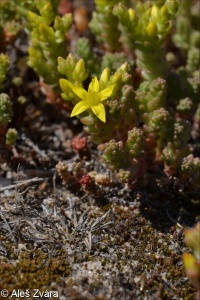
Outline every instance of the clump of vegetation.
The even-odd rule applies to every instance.
[[[197,223],[195,227],[191,229],[185,229],[185,241],[187,245],[187,246],[192,248],[194,254],[186,253],[184,253],[183,258],[186,271],[188,277],[191,281],[193,285],[197,290],[196,295],[196,299],[199,299],[200,288],[199,284],[200,280],[200,223]]]
[[[0,162],[6,161],[7,159],[6,154],[7,150],[6,148],[6,144],[10,144],[11,139],[13,144],[15,141],[15,139],[11,138],[11,133],[9,135],[8,128],[8,123],[11,122],[11,117],[12,119],[13,112],[11,104],[10,98],[7,94],[3,93],[1,93],[0,96]],[[6,138],[6,134],[7,136],[9,138]]]
[[[102,59],[103,66],[107,62],[110,68],[106,67],[99,76],[99,81],[96,76],[91,82],[87,92],[82,85],[86,78],[86,66],[91,73],[87,76],[92,76],[95,69],[91,67],[89,56],[93,62],[96,58],[91,53],[85,39],[81,43],[79,39],[78,50],[83,43],[83,50],[78,52],[84,57],[85,62],[81,59],[75,64],[76,59],[71,53],[66,60],[58,59],[58,71],[67,77],[67,80],[61,78],[60,83],[62,91],[62,98],[66,101],[71,101],[75,106],[70,117],[78,115],[92,141],[100,145],[103,152],[102,156],[107,165],[115,170],[118,180],[128,182],[129,188],[135,188],[148,182],[148,175],[159,167],[160,171],[169,176],[176,176],[185,183],[186,169],[192,168],[191,177],[191,183],[199,179],[200,161],[193,156],[193,149],[190,144],[192,128],[198,107],[197,93],[199,97],[199,79],[197,72],[200,59],[194,54],[195,58],[186,60],[196,62],[192,65],[181,66],[175,70],[170,69],[170,64],[167,60],[170,54],[164,46],[165,37],[169,35],[172,28],[172,22],[179,8],[181,15],[185,13],[180,1],[162,1],[157,4],[147,2],[143,3],[138,2],[133,8],[126,6],[126,0],[118,4],[114,1],[96,1],[96,8],[90,26],[97,39],[105,48],[113,51],[113,67],[115,62],[115,56],[126,48],[129,56],[134,53],[136,58],[134,62],[141,77],[136,90],[135,85],[135,72],[127,65],[130,59],[113,71],[112,66],[112,57],[110,53],[110,60]],[[118,26],[118,30],[111,40],[112,26]],[[175,33],[175,43],[178,39],[179,32]],[[171,87],[177,85],[175,94]],[[121,35],[121,44],[117,43]],[[196,31],[196,44],[198,39]],[[176,21],[179,22],[180,15]]]
[[[197,212],[192,212],[199,203],[200,161],[199,133],[200,117],[200,83],[199,72],[200,56],[199,52],[200,40],[199,16],[196,1],[180,0],[138,0],[132,1],[100,0],[88,1],[88,6],[81,4],[75,0],[33,0],[3,0],[0,4],[0,166],[2,185],[0,192],[4,192],[6,183],[12,189],[12,180],[15,175],[17,187],[21,185],[19,178],[30,180],[45,180],[37,192],[29,193],[29,187],[15,196],[16,208],[11,200],[5,208],[6,216],[0,215],[10,235],[14,234],[10,227],[14,226],[9,213],[19,214],[18,207],[24,212],[21,205],[23,201],[31,202],[31,208],[52,217],[51,230],[55,225],[61,236],[70,235],[71,231],[80,233],[89,254],[93,251],[92,227],[88,227],[83,210],[77,217],[72,208],[82,204],[86,215],[88,207],[83,200],[94,199],[95,206],[90,211],[87,221],[91,219],[92,212],[97,206],[106,211],[111,207],[118,210],[119,216],[113,216],[114,223],[123,220],[116,232],[120,235],[125,221],[127,241],[133,242],[128,225],[133,231],[128,214],[111,203],[118,200],[122,207],[132,201],[136,201],[142,215],[148,210],[149,226],[158,211],[156,205],[163,209],[162,216],[167,215],[175,226],[192,226],[199,217]],[[192,231],[186,231],[186,244],[194,248],[194,256],[185,253],[184,260],[187,274],[196,289],[199,276],[197,270],[199,259],[197,246],[194,242],[198,226]],[[47,281],[48,269],[44,268],[45,275],[37,272],[43,278],[43,285],[48,286],[48,280],[59,282],[59,276],[68,277],[68,260],[63,260],[63,253],[59,253],[62,257],[59,263],[51,262]],[[31,264],[27,258],[30,273],[23,283],[20,275],[16,278],[17,286],[33,288],[32,270],[47,258],[44,253],[32,250],[28,253],[36,258]],[[53,195],[58,203],[48,208],[47,202],[53,200],[48,191],[43,205],[43,192],[49,184],[48,180],[53,177]],[[3,264],[3,269],[24,268],[26,274],[26,250],[14,267],[11,262]],[[137,278],[130,282],[131,288],[141,285],[140,292],[146,284],[150,284],[146,275],[139,277],[137,269]],[[167,275],[162,273],[163,284],[156,293],[156,297],[164,298]],[[169,212],[171,205],[181,215],[174,221]],[[68,193],[66,198],[56,194],[56,184]],[[177,271],[168,269],[171,277],[178,278]],[[65,206],[67,200],[76,197],[80,199]],[[105,249],[97,238],[101,256]],[[113,241],[120,244],[112,229]],[[116,257],[120,260],[122,254],[115,250]],[[78,229],[81,223],[85,229],[84,233]],[[178,220],[186,216],[185,221],[180,225]],[[148,267],[152,269],[152,264],[142,260]],[[105,220],[99,211],[98,220]],[[141,297],[142,293],[137,295],[133,293],[132,297]],[[35,212],[30,214],[32,219],[36,216]],[[105,265],[110,260],[105,257]],[[184,290],[179,296],[186,295]],[[90,226],[97,226],[90,221]],[[35,222],[33,226],[39,230]],[[108,240],[111,248],[112,241]],[[154,256],[151,261],[156,262]]]

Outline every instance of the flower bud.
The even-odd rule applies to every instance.
[[[135,11],[131,8],[128,9],[129,17],[130,21],[133,22],[136,20],[137,16]]]
[[[115,74],[111,76],[110,82],[113,84],[117,84],[121,82],[122,75],[118,73],[115,73]]]
[[[61,93],[61,97],[65,100],[70,100],[74,98],[75,97],[71,87],[68,81],[64,79],[60,79],[59,81],[60,85],[61,88],[64,93]]]
[[[102,81],[106,83],[108,83],[110,79],[110,69],[109,68],[105,68],[102,73],[100,79],[100,81]]]
[[[71,69],[73,67],[74,68],[77,61],[75,57],[76,56],[72,56],[74,55],[70,53],[69,54],[66,60],[67,66],[69,63],[70,67]]]
[[[157,35],[157,30],[158,32],[156,24],[154,22],[150,22],[146,28],[146,31],[149,37],[153,38],[154,37]]]
[[[86,70],[85,69],[84,61],[85,60],[81,59],[76,63],[73,73],[73,75],[72,76],[74,80],[80,82],[81,80],[81,82],[85,80],[87,78],[88,74]]]
[[[154,19],[156,19],[158,16],[159,9],[155,4],[152,8],[151,13],[151,17]]]
[[[127,71],[128,67],[128,63],[126,61],[125,63],[121,65],[119,69],[116,71],[122,70],[123,71]]]
[[[166,0],[166,3],[165,3],[167,7],[169,12],[171,13],[169,14],[175,15],[177,12],[180,6],[181,2],[180,0]]]
[[[74,80],[73,77],[73,72],[77,62],[77,59],[70,53],[66,59],[65,60],[60,57],[58,57],[58,72],[64,75],[64,73],[66,77],[72,81]]]
[[[160,9],[160,14],[161,18],[164,17],[168,19],[169,17],[169,13],[168,9],[166,5],[163,5]]]

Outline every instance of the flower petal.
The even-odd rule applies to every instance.
[[[81,101],[77,103],[73,109],[71,113],[70,117],[72,117],[76,115],[80,114],[84,111],[88,109],[89,107],[90,106],[86,105],[84,101]]]
[[[73,84],[70,84],[73,86],[72,89],[75,94],[80,98],[84,100],[85,98],[86,100],[87,96],[88,92],[86,91],[81,87],[79,87]]]
[[[93,112],[101,121],[105,123],[106,121],[105,109],[104,105],[100,103],[101,104],[99,104],[95,106],[91,106],[91,108]]]
[[[94,92],[99,92],[99,83],[97,77],[95,76],[92,80],[90,84],[89,85],[88,92],[90,90]]]
[[[64,93],[68,94],[69,92],[73,92],[75,94],[80,98],[83,99],[87,97],[87,91],[86,91],[81,87],[77,86],[73,84],[69,81],[64,79],[60,79],[60,84],[61,88],[64,92]]]
[[[115,86],[116,85],[113,85],[105,89],[98,93],[99,97],[101,100],[101,101],[105,100],[111,96],[113,92],[113,90]]]

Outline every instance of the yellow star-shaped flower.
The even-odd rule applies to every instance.
[[[81,114],[83,112],[88,109],[91,109],[96,116],[103,122],[106,122],[106,117],[105,108],[102,102],[111,96],[113,92],[115,85],[110,86],[100,91],[99,81],[98,81],[97,77],[94,77],[91,82],[88,89],[88,92],[84,89],[73,84],[67,80],[63,79],[60,79],[60,84],[61,88],[66,95],[67,95],[72,92],[82,99],[82,101],[78,102],[73,109],[71,115],[71,117]]]

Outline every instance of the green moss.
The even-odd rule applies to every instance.
[[[38,250],[22,251],[18,260],[15,264],[10,263],[5,261],[0,263],[0,289],[6,289],[11,292],[14,289],[45,289],[49,287],[52,282],[56,283],[60,283],[62,280],[62,278],[66,278],[69,274],[71,270],[68,262],[66,253],[62,250],[57,251],[54,257],[49,257],[51,256],[39,249]]]

